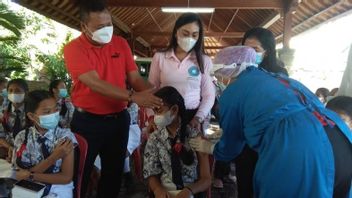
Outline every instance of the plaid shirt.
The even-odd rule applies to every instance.
[[[171,154],[172,150],[170,140],[171,138],[166,128],[156,131],[151,134],[145,147],[144,160],[143,175],[145,179],[151,176],[161,175],[160,178],[161,182],[165,187],[174,185],[172,178]],[[182,178],[184,183],[193,183],[197,180],[198,176],[197,171],[198,162],[196,153],[194,151],[195,161],[190,165],[184,165],[181,160],[182,172]],[[190,148],[189,143],[189,139],[197,136],[200,133],[192,129],[188,128],[189,136],[186,140],[184,146]]]

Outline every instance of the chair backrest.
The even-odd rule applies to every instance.
[[[211,155],[209,155],[209,164],[211,175],[213,175],[214,163],[214,157]],[[207,193],[207,198],[211,198],[212,193],[211,191],[212,185],[208,188]]]
[[[81,186],[84,169],[85,162],[87,154],[88,149],[88,145],[87,141],[83,137],[76,133],[75,132],[75,136],[76,138],[78,143],[79,155],[79,159],[78,170],[76,170],[76,179],[77,177],[75,189],[76,194],[75,196],[76,198],[80,198],[80,196]]]
[[[138,114],[139,123],[139,127],[142,129],[146,126],[145,123],[147,122],[148,116],[147,116],[145,108],[141,107],[140,108]]]
[[[134,162],[134,168],[135,174],[138,179],[143,182],[143,177],[142,172],[143,167],[142,162],[141,148],[139,145],[134,151],[132,154],[132,158]]]

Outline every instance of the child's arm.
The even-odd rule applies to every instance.
[[[160,180],[158,176],[151,176],[149,177],[148,178],[148,184],[150,189],[154,194],[156,198],[162,197],[163,198],[167,198],[171,197],[168,193],[166,189],[162,186]]]
[[[73,176],[74,162],[74,152],[71,152],[63,158],[63,159],[61,167],[61,171],[57,173],[51,173],[53,174],[47,173],[49,174],[41,173],[33,173],[33,180],[35,181],[52,184],[66,184],[72,181]]]
[[[36,181],[47,183],[56,184],[66,184],[72,181],[73,176],[74,160],[74,152],[72,152],[69,154],[63,159],[61,167],[61,172],[56,173],[54,174],[34,173],[33,175],[33,179]]]
[[[206,191],[210,186],[211,184],[211,178],[210,171],[208,154],[197,152],[197,155],[200,167],[200,175],[198,180],[194,183],[184,188],[176,197],[183,197],[183,194],[186,194],[189,196],[192,194],[196,194],[197,193]],[[187,193],[192,193],[190,194]]]
[[[0,147],[2,147],[8,149],[12,147],[5,139],[6,138],[0,138]]]
[[[12,146],[7,142],[5,138],[0,138],[0,148],[2,147],[6,149],[7,151],[7,155],[6,160],[9,162],[11,162],[13,151],[13,146]]]
[[[57,160],[65,158],[69,153],[73,153],[73,144],[71,140],[67,139],[66,140],[61,142],[56,146],[54,150],[48,158],[42,161],[30,169],[31,172],[38,173],[42,173],[46,170],[51,166],[55,164]]]

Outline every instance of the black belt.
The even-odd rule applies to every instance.
[[[121,114],[124,110],[119,112],[108,114],[97,114],[91,113],[87,111],[84,110],[84,109],[77,107],[75,107],[75,110],[80,113],[93,117],[102,118],[115,118],[120,115],[120,112]]]

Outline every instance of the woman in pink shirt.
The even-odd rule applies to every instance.
[[[215,96],[215,89],[210,76],[210,71],[212,68],[212,61],[204,52],[204,35],[202,23],[200,17],[194,13],[185,13],[178,18],[175,24],[171,37],[171,41],[167,49],[161,52],[157,52],[154,56],[151,65],[149,76],[149,81],[158,88],[169,86],[175,87],[184,98],[187,111],[187,116],[190,126],[194,128],[200,129],[201,124],[209,114],[214,102]]]

